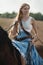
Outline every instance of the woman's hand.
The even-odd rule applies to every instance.
[[[34,35],[33,36],[32,43],[35,43],[38,39],[38,33]]]

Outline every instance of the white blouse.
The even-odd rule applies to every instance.
[[[22,24],[24,28],[27,32],[31,32],[32,28],[31,20],[35,18],[32,17],[29,17],[27,21],[24,22],[22,19]],[[19,23],[18,28],[18,33],[20,29],[21,32],[22,31],[23,31]]]

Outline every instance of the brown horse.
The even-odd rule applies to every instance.
[[[21,60],[21,55],[18,50],[14,47],[13,46],[11,41],[8,36],[7,32],[3,29],[2,28],[1,26],[0,28],[0,65],[22,65]]]
[[[21,58],[21,55],[18,50],[14,47],[13,46],[11,40],[10,40],[6,31],[1,28],[3,27],[0,27],[0,65],[25,65],[25,61],[24,60],[22,56]],[[43,57],[43,46],[40,47],[39,45],[37,48],[36,46],[37,51],[38,51],[40,56]]]

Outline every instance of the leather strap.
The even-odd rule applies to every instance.
[[[28,38],[29,38],[33,39],[31,34],[24,29],[22,23],[20,22],[21,27],[23,30],[27,35],[27,36],[20,38],[15,37],[15,40],[20,41],[24,40]]]
[[[14,39],[18,41],[20,41],[30,38],[32,39],[30,35],[25,37],[19,38],[15,37]]]
[[[26,34],[30,37],[32,38],[32,35],[24,29],[23,24],[22,26],[22,22],[20,22],[21,27]]]

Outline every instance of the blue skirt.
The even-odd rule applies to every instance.
[[[28,38],[21,41],[18,41],[13,39],[12,42],[13,46],[17,47],[16,48],[17,50],[18,48],[18,50],[21,54],[26,60],[26,65],[43,65],[43,60],[38,53],[35,47],[31,42],[31,38]],[[27,36],[27,34],[23,31],[21,32],[20,32],[18,36],[17,37],[17,38],[21,38]]]

